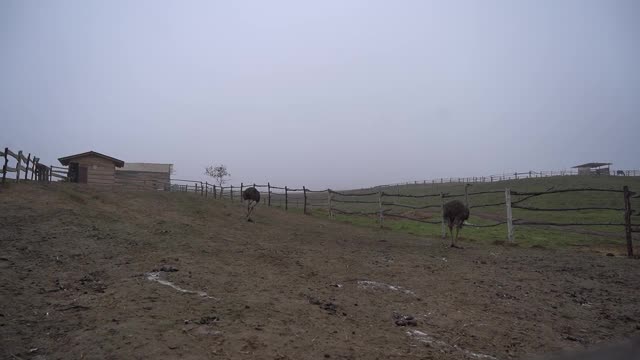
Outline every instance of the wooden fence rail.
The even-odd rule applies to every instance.
[[[0,161],[3,161],[2,170],[2,183],[9,181],[17,182],[26,181],[51,181],[52,176],[63,179],[67,179],[67,168],[57,167],[59,169],[54,175],[53,166],[47,167],[40,163],[40,158],[30,153],[25,156],[23,151],[21,150],[16,153],[5,146],[4,151],[0,151]],[[15,177],[12,179],[7,175],[10,173],[15,173]],[[16,163],[11,166],[9,165],[10,159]]]

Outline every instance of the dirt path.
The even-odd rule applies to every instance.
[[[579,348],[606,341],[640,334],[639,261],[588,253],[468,244],[465,250],[448,249],[441,241],[382,231],[376,231],[258,207],[253,225],[243,221],[239,204],[231,205],[184,194],[146,193],[119,194],[79,192],[63,187],[15,186],[0,193],[0,358],[42,359],[136,359],[169,358],[202,359],[424,359],[508,359],[565,348]],[[417,326],[397,326],[408,316],[412,316]]]

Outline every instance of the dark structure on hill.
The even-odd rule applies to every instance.
[[[578,170],[578,175],[610,175],[610,166],[613,163],[608,163],[590,162],[592,163],[587,163],[571,167]]]

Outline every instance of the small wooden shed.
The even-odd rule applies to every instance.
[[[83,183],[97,185],[115,185],[115,167],[124,167],[124,161],[93,151],[63,157],[58,159],[63,166],[68,166],[68,176],[71,182]]]

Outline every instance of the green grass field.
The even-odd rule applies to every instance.
[[[515,242],[522,246],[532,246],[552,248],[562,246],[587,246],[618,249],[620,253],[625,252],[624,226],[567,226],[569,227],[520,225],[515,227]],[[534,178],[488,183],[475,183],[469,189],[470,193],[509,188],[513,191],[528,192],[580,188],[596,188],[621,190],[625,184],[633,191],[640,193],[640,177],[586,176],[557,176],[559,177]],[[587,207],[591,206],[620,208],[624,207],[622,193],[594,192],[572,192],[543,195],[526,200],[520,204],[528,207],[547,208]],[[513,208],[513,218],[528,221],[566,223],[624,223],[623,211],[603,210],[589,210],[565,212],[540,212]],[[469,223],[483,225],[504,221],[506,217],[505,205],[473,208],[474,205],[488,204],[504,202],[504,193],[495,193],[470,196],[469,201],[472,208]],[[402,194],[413,195],[445,193],[452,194],[464,194],[464,184],[457,183],[445,184],[419,184],[359,190],[352,193],[365,193],[375,191],[383,191],[387,194]],[[384,228],[425,236],[438,237],[441,233],[441,225],[426,224],[409,220],[385,217]],[[507,233],[506,224],[487,228],[465,227],[461,233],[461,238],[468,242],[493,242],[506,240]],[[433,221],[440,221],[440,208],[417,210],[385,205],[385,209],[393,209],[392,213]],[[440,197],[422,198],[405,198],[385,196],[383,202],[415,206],[440,205]],[[376,216],[336,215],[338,220],[362,226],[379,226]],[[378,210],[378,204],[359,204],[334,202],[332,207],[349,212],[369,212]],[[334,200],[348,201],[352,200],[373,201],[377,202],[378,195],[355,197],[342,197],[335,195]],[[632,208],[640,211],[640,199],[632,199]],[[631,221],[635,224],[640,223],[640,216],[633,216]],[[516,201],[524,197],[513,195],[511,201]],[[453,198],[464,200],[463,196]]]

